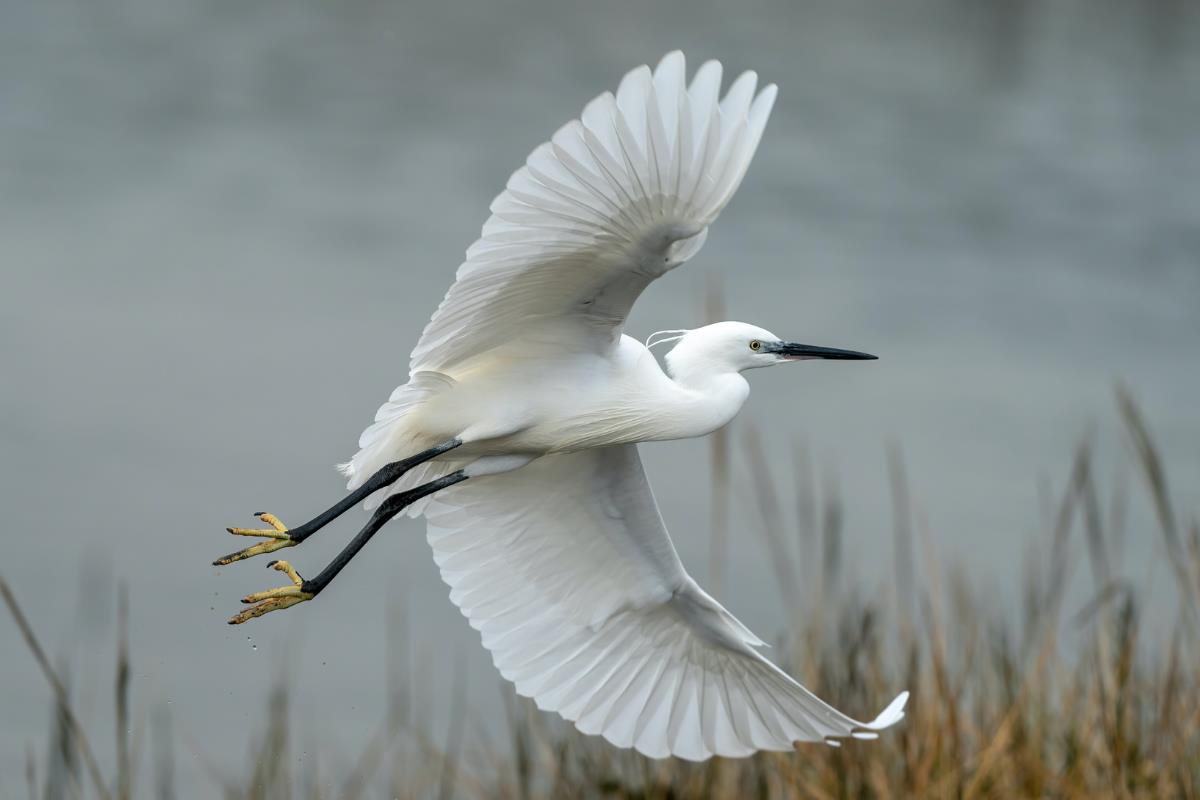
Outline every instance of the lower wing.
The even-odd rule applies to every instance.
[[[871,722],[859,722],[822,701],[753,649],[763,643],[691,579],[682,566],[660,516],[634,444],[545,457],[517,471],[462,484],[434,497],[426,511],[429,541],[452,600],[479,632],[501,674],[544,710],[555,711],[588,734],[599,734],[618,747],[633,747],[647,756],[703,760],[713,756],[745,756],[757,750],[790,750],[795,742],[831,740],[852,736],[868,738],[903,718],[904,692]]]

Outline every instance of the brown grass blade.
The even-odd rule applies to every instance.
[[[50,685],[58,703],[59,703],[72,738],[83,758],[97,796],[106,800],[111,797],[97,763],[85,732],[68,701],[68,695],[65,687],[50,664],[41,645],[6,580],[0,576],[0,593],[36,662]]]

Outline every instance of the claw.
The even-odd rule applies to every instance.
[[[213,562],[213,566],[222,566],[261,554],[270,553],[283,548],[294,546],[297,542],[292,539],[288,528],[277,517],[267,512],[256,512],[254,516],[272,527],[268,529],[251,529],[230,527],[226,529],[230,534],[240,536],[254,536],[263,538],[268,540],[222,557]]]
[[[244,603],[253,605],[229,619],[228,624],[235,625],[277,610],[281,610],[312,599],[316,594],[303,591],[303,580],[296,570],[286,561],[281,560],[269,562],[268,567],[286,573],[293,585],[274,588],[248,595],[241,600]]]
[[[276,516],[268,512],[255,512],[254,516],[260,519],[264,522],[272,526],[274,530],[280,533],[288,533],[288,528]]]

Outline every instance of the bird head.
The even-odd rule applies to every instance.
[[[808,345],[787,341],[760,327],[736,321],[725,321],[686,331],[663,332],[677,335],[670,338],[650,339],[650,345],[668,341],[677,341],[666,357],[668,371],[675,378],[699,372],[741,372],[749,369],[771,366],[784,362],[819,359],[846,360],[874,360],[876,356],[856,351]]]

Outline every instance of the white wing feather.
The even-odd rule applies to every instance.
[[[548,142],[535,149],[491,206],[492,214],[458,270],[457,277],[410,356],[410,372],[434,371],[452,374],[455,365],[522,336],[537,336],[539,322],[552,323],[564,347],[600,350],[615,344],[632,303],[651,281],[693,255],[746,172],[777,94],[772,84],[755,96],[756,74],[747,71],[735,81],[723,101],[718,101],[722,66],[713,60],[703,65],[687,88],[683,53],[673,52],[664,57],[653,74],[646,65],[627,73],[616,92],[601,94],[585,107],[580,119],[564,124]]]
[[[795,742],[831,740],[851,736],[868,737],[903,718],[904,693],[872,722],[859,722],[828,706],[751,648],[763,643],[706,593],[686,573],[663,524],[634,444],[567,454],[546,456],[519,470],[462,484],[435,496],[426,509],[429,541],[452,600],[480,633],[500,673],[541,708],[559,713],[583,731],[656,758],[674,755],[693,760],[791,748]]]
[[[708,227],[728,202],[748,168],[774,103],[777,88],[770,84],[755,96],[756,73],[744,72],[720,100],[721,64],[711,60],[700,67],[688,88],[685,84],[685,59],[680,51],[666,55],[653,73],[644,65],[624,76],[615,95],[606,92],[587,104],[579,119],[566,124],[531,154],[491,205],[492,213],[410,356],[410,382],[397,388],[359,439],[359,451],[341,468],[353,490],[384,464],[401,456],[409,440],[404,431],[404,417],[447,381],[452,382],[470,360],[515,340],[532,340],[573,351],[604,352],[618,341],[631,306],[650,282],[694,255],[704,243]],[[389,491],[402,491],[434,476],[429,468],[408,474]],[[380,491],[366,505],[376,506],[388,493]]]

